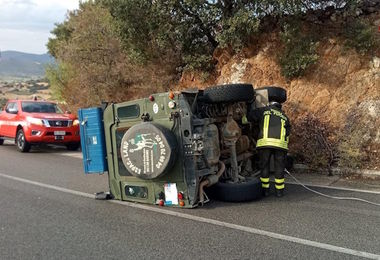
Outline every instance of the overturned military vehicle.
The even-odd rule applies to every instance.
[[[86,173],[98,173],[108,172],[110,193],[114,199],[161,205],[193,208],[206,202],[211,198],[224,201],[237,202],[254,200],[261,197],[261,185],[259,180],[255,147],[257,130],[247,119],[248,112],[266,105],[269,101],[286,102],[286,91],[278,87],[265,87],[255,90],[251,84],[230,84],[211,87],[204,90],[187,90],[176,93],[172,92],[153,94],[146,98],[114,104],[108,104],[101,108],[79,109],[84,169]]]

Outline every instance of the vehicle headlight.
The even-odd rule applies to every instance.
[[[76,118],[73,122],[73,126],[79,125],[79,120],[77,119]]]
[[[30,124],[39,125],[44,125],[43,120],[41,119],[29,117],[28,116],[27,120]]]

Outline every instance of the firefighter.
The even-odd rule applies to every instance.
[[[281,104],[277,102],[270,102],[268,106],[262,108],[251,110],[248,120],[258,125],[259,130],[256,147],[259,157],[259,162],[261,173],[261,182],[264,196],[270,196],[270,185],[269,180],[270,162],[271,157],[272,155],[274,160],[275,182],[276,197],[282,197],[285,186],[284,181],[284,175],[290,130],[290,123],[289,119],[282,110]]]

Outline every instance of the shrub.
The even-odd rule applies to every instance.
[[[307,164],[309,166],[314,169],[323,168],[327,169],[331,175],[331,168],[336,159],[336,145],[330,138],[332,130],[326,125],[320,121],[314,116],[308,113],[307,115],[299,119],[293,124],[290,145],[291,152],[295,155],[297,160]]]
[[[363,161],[366,156],[362,149],[362,142],[361,137],[359,132],[353,132],[352,134],[346,135],[341,135],[342,138],[338,146],[338,150],[339,158],[338,163],[340,167],[356,169],[362,167]]]
[[[7,99],[5,98],[0,98],[0,112],[2,110],[5,105],[7,101]]]
[[[187,55],[186,57],[185,55],[183,59],[186,64],[187,64],[185,68],[183,69],[190,71],[199,71],[197,70],[208,72],[212,70],[213,68],[213,61],[211,56],[207,55],[199,55],[195,56]]]
[[[355,49],[359,54],[364,55],[370,53],[375,48],[376,44],[374,33],[371,27],[367,24],[361,21],[354,20],[354,21],[347,22],[345,27],[343,31],[343,36],[345,39],[344,44],[346,48],[350,48]]]
[[[366,112],[365,103],[364,101],[358,108],[354,108],[348,113],[346,123],[343,128],[339,131],[338,136],[339,141],[338,150],[338,156],[339,154],[338,162],[339,166],[346,168],[362,168],[365,164],[368,158],[368,152],[366,148],[370,147],[371,143],[373,142],[373,138],[377,132],[377,128],[369,126],[367,127],[362,127],[370,122],[374,122],[374,118]]]
[[[225,20],[223,24],[223,30],[217,35],[217,39],[219,42],[221,47],[225,47],[230,46],[236,51],[240,50],[249,43],[249,40],[251,36],[258,32],[260,21],[257,17],[256,18],[251,10],[242,8],[233,16]]]
[[[309,67],[314,64],[318,61],[319,57],[317,53],[318,42],[313,39],[310,35],[306,35],[302,33],[299,27],[288,24],[284,26],[284,30],[281,34],[281,39],[284,45],[284,50],[279,58],[279,63],[281,67],[282,75],[289,79],[290,79],[302,76]]]

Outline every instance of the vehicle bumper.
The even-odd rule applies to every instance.
[[[79,126],[65,127],[49,127],[35,126],[31,126],[26,129],[24,129],[25,133],[26,140],[30,143],[63,143],[80,142]]]

